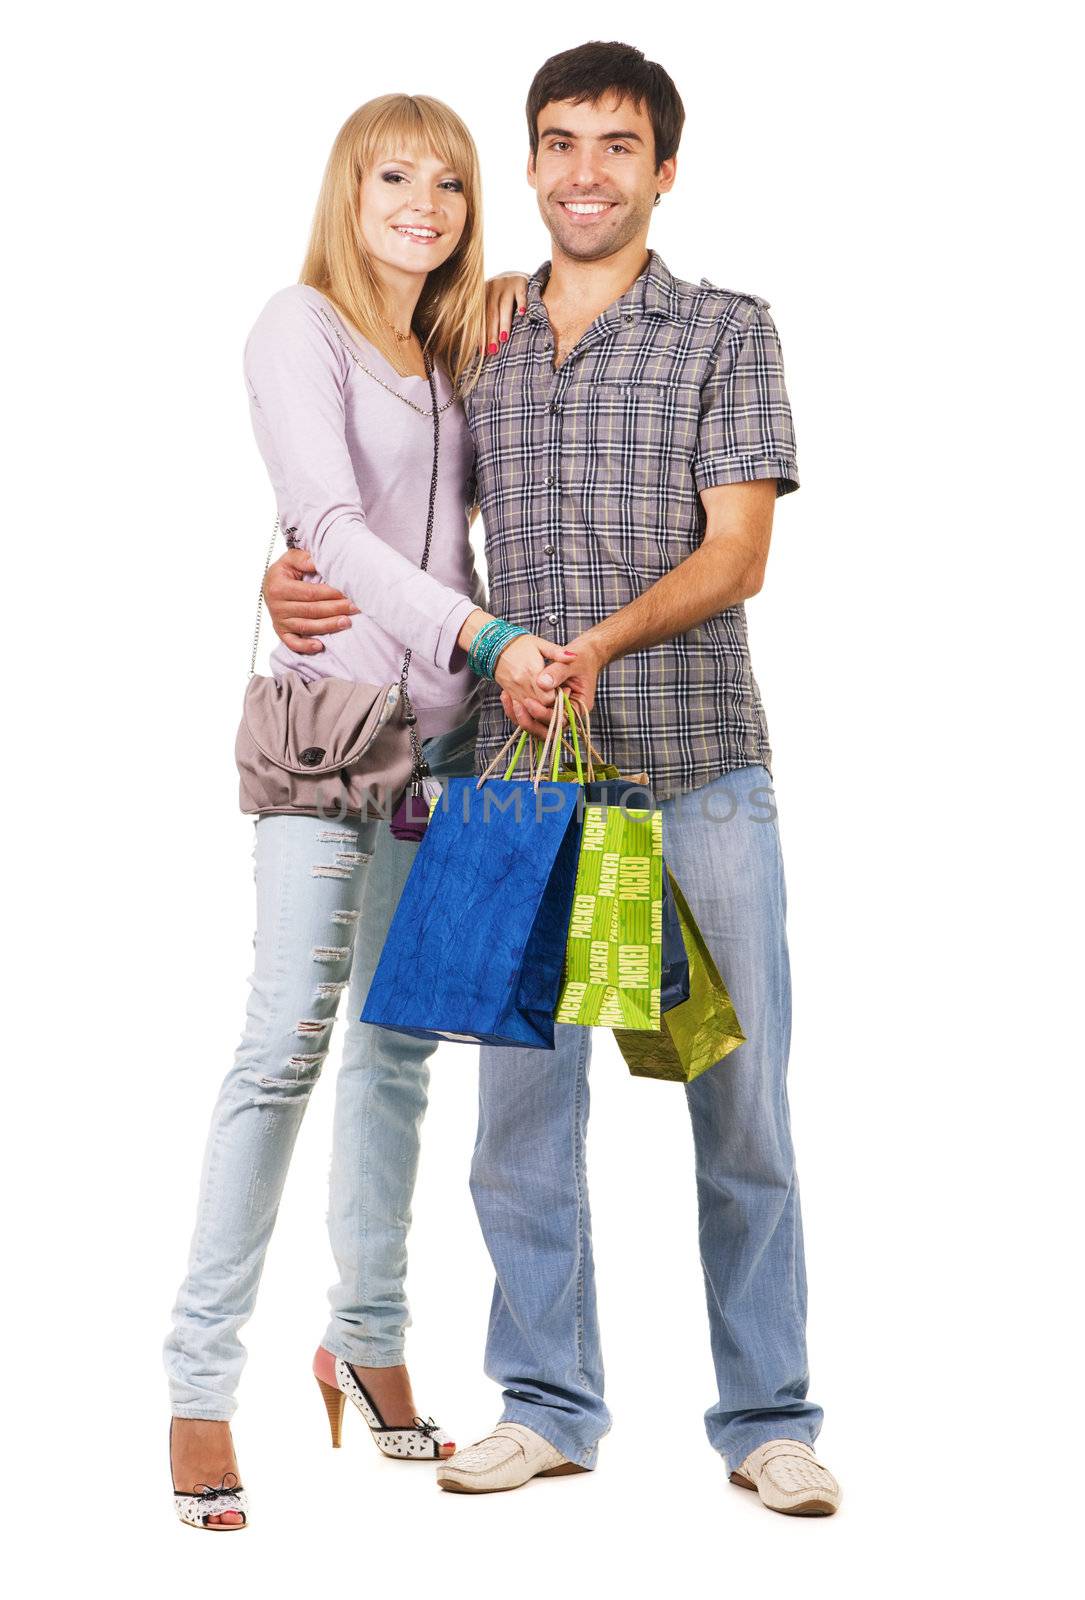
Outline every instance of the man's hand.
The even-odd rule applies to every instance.
[[[269,569],[263,584],[263,592],[276,634],[288,648],[299,654],[321,653],[325,647],[316,636],[340,631],[350,626],[350,618],[360,612],[341,592],[327,584],[302,581],[302,575],[315,573],[316,569],[310,552],[300,549],[289,549]]]
[[[584,634],[570,642],[566,649],[571,658],[567,664],[559,663],[547,668],[537,679],[540,688],[549,690],[562,687],[570,697],[580,701],[589,714],[594,707],[598,676],[607,664],[602,649],[590,635]]]

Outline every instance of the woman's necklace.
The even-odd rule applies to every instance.
[[[387,328],[392,332],[396,340],[401,343],[406,343],[410,341],[413,333],[413,329],[408,329],[407,333],[402,333],[386,318],[382,317],[382,321]]]
[[[322,316],[346,352],[360,369],[369,377],[387,391],[418,414],[428,418],[433,416],[434,412],[421,407],[387,383],[375,373],[363,362],[332,319],[322,308],[318,308]],[[458,397],[454,389],[450,399],[436,409],[438,416],[455,404]],[[423,350],[423,360],[428,377],[431,370],[431,363]]]

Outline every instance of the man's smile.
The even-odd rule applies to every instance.
[[[563,200],[557,202],[566,215],[579,220],[593,221],[613,209],[617,202],[602,200]]]

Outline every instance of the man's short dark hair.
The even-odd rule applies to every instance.
[[[526,111],[532,156],[538,156],[538,115],[549,101],[590,102],[595,105],[610,92],[634,102],[639,110],[646,108],[653,128],[656,169],[677,153],[685,116],[683,104],[674,83],[662,66],[646,59],[642,51],[622,43],[592,41],[550,57],[537,72],[528,93]]]

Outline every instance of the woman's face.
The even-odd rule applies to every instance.
[[[392,272],[425,275],[449,260],[460,241],[467,221],[467,205],[462,177],[446,165],[442,159],[432,154],[411,158],[391,156],[378,162],[363,180],[360,191],[360,227],[365,246],[376,263]]]

